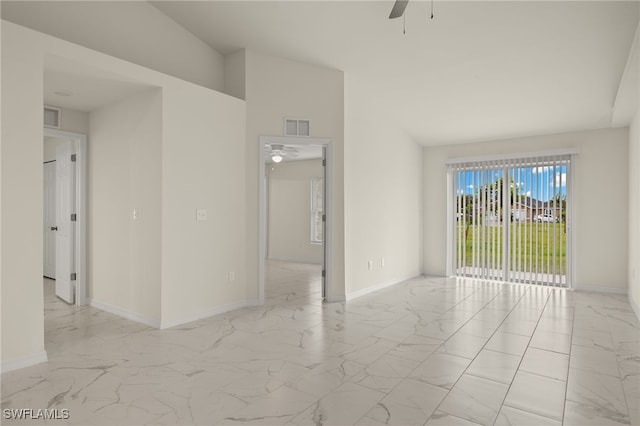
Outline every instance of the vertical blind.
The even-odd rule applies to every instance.
[[[568,286],[570,274],[569,266],[570,200],[569,180],[572,154],[510,159],[454,162],[449,163],[453,192],[449,197],[450,205],[449,211],[453,213],[450,246],[452,250],[450,270],[457,276],[564,287]]]

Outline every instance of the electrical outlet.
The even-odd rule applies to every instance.
[[[229,271],[229,282],[231,282],[235,281],[235,272],[231,271],[230,273]]]
[[[134,207],[132,215],[133,221],[137,221],[139,216],[139,211],[136,207],[135,209]]]
[[[207,210],[205,209],[197,209],[196,212],[196,220],[199,221],[206,221],[207,219]]]
[[[381,259],[381,268],[384,268],[385,264],[385,260],[383,256]]]
[[[373,262],[374,261],[370,260],[368,262],[368,270],[372,270],[373,268]]]

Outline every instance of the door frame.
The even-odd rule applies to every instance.
[[[570,161],[567,166],[566,201],[566,252],[565,256],[566,268],[566,286],[562,288],[571,290],[576,288],[575,277],[575,266],[576,262],[574,254],[575,240],[574,226],[575,220],[575,210],[573,206],[573,202],[575,191],[575,179],[579,153],[576,149],[558,149],[536,152],[530,152],[515,154],[491,155],[470,157],[450,158],[444,162],[447,167],[446,184],[447,197],[446,214],[446,247],[445,272],[447,277],[455,277],[455,259],[453,253],[456,222],[453,217],[454,209],[453,205],[454,201],[453,193],[454,185],[454,177],[450,165],[457,163],[462,163],[492,161],[520,159],[550,157],[565,155],[570,156]],[[509,247],[509,242],[506,232],[503,236],[503,247],[507,247],[503,254],[503,264],[506,272]],[[510,213],[509,203],[505,203],[506,207],[503,211],[504,216],[503,223],[506,223]],[[503,180],[503,195],[508,193],[507,181]],[[504,171],[507,177],[508,172]]]
[[[46,258],[45,254],[51,249],[53,250],[53,256],[54,258],[53,265],[49,265],[53,270],[53,274],[48,274],[49,270],[46,263],[43,261],[43,277],[51,279],[55,279],[55,238],[51,238],[55,235],[50,228],[54,224],[55,220],[53,220],[47,224],[45,222],[48,215],[47,206],[47,202],[43,201],[43,225],[47,225],[43,227],[43,258]],[[46,199],[48,194],[47,191],[47,185],[48,179],[47,174],[53,174],[53,179],[55,182],[55,169],[56,161],[53,160],[43,162],[44,187],[45,195],[44,199]],[[50,171],[46,170],[51,167]],[[55,217],[55,210],[53,214]],[[52,242],[53,247],[50,246]],[[46,241],[50,238],[49,242]],[[47,235],[49,232],[49,237]]]
[[[325,224],[324,263],[325,276],[323,281],[324,291],[324,300],[333,301],[332,277],[333,215],[333,167],[332,140],[328,138],[279,136],[259,136],[259,172],[258,176],[259,188],[259,233],[258,292],[258,304],[262,305],[265,301],[265,268],[267,232],[267,189],[265,183],[266,158],[265,151],[266,145],[273,143],[287,145],[322,145],[326,150],[326,164],[324,171],[325,204],[324,206],[326,218]]]
[[[74,243],[75,247],[74,253],[75,259],[74,258],[76,276],[75,293],[75,304],[78,306],[87,304],[87,202],[87,137],[85,134],[44,127],[44,136],[48,136],[58,138],[70,140],[76,156],[75,191],[75,209],[77,217],[75,231]]]

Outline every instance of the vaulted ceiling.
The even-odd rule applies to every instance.
[[[151,4],[223,55],[244,48],[344,71],[347,122],[352,111],[366,108],[399,128],[426,146],[595,129],[628,124],[628,114],[613,113],[618,91],[639,19],[640,1],[469,1],[441,0],[434,3],[435,19],[429,19],[431,2],[411,0],[405,12],[406,19],[388,20],[394,0],[374,1],[268,1],[156,1]],[[24,8],[22,19],[38,30],[45,16],[37,17],[37,8]],[[71,20],[83,19],[82,13],[72,14],[78,2],[56,2]],[[103,33],[93,33],[91,24],[75,30],[85,32],[88,41]],[[634,80],[637,89],[638,72],[628,72],[624,81]],[[635,105],[627,99],[617,105]]]
[[[358,101],[348,97],[362,97],[424,146],[610,127],[614,103],[638,22],[638,2],[592,1],[496,1],[435,1],[433,19],[429,19],[431,2],[412,0],[405,11],[406,23],[401,19],[390,21],[388,16],[394,1],[234,1],[159,1],[152,4],[217,50],[224,53],[247,48],[345,71],[347,104]]]

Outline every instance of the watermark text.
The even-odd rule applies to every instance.
[[[70,414],[69,410],[64,408],[62,409],[54,408],[50,409],[12,408],[3,409],[3,418],[7,420],[65,420],[70,418]]]

